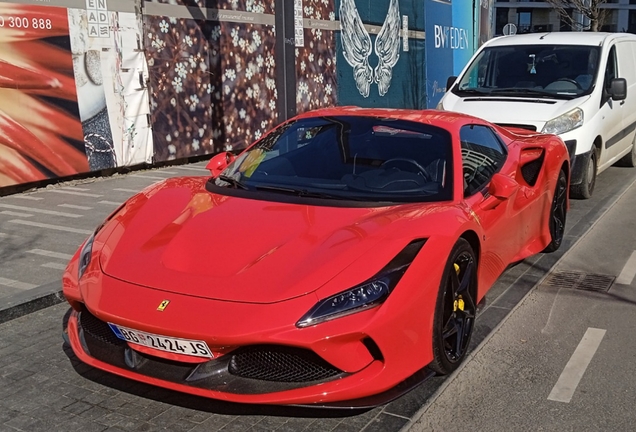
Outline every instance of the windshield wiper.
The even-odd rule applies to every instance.
[[[313,191],[309,191],[305,189],[278,186],[268,185],[260,185],[256,186],[257,191],[258,190],[274,192],[288,194],[297,196],[302,197],[319,198],[330,199],[350,200],[355,200],[355,198],[347,197],[341,195],[337,195],[321,192]]]
[[[238,189],[242,189],[246,190],[250,189],[243,183],[241,181],[229,176],[221,174],[216,178],[230,184],[231,185],[235,188]]]

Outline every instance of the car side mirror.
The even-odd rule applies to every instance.
[[[446,87],[446,91],[449,91],[451,88],[455,83],[457,79],[457,76],[451,76],[447,78]]]
[[[229,152],[222,152],[212,157],[206,166],[206,167],[210,172],[212,177],[215,178],[237,157],[235,155]]]
[[[621,101],[626,99],[627,91],[627,83],[625,78],[615,78],[611,80],[609,93],[612,100]]]
[[[493,175],[488,188],[488,193],[492,196],[496,197],[500,200],[504,200],[508,199],[518,190],[519,186],[517,182],[513,179],[500,173],[497,173]]]

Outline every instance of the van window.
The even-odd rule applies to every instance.
[[[604,85],[605,89],[609,91],[611,87],[611,81],[618,77],[617,70],[616,47],[612,46],[609,53],[606,67],[605,72],[604,81]]]
[[[452,90],[456,95],[465,96],[486,94],[493,95],[512,95],[518,97],[532,97],[543,96],[555,98],[569,99],[590,93],[593,88],[593,82],[598,70],[600,48],[595,46],[567,45],[517,45],[515,46],[499,46],[486,48],[475,58],[457,85]]]
[[[493,175],[499,170],[506,158],[505,146],[501,142],[493,130],[488,127],[480,125],[466,125],[461,128],[460,133],[462,159],[464,182],[464,195],[468,196],[472,195],[478,191],[489,182]]]

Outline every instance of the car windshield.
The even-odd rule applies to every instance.
[[[532,97],[544,97],[570,99],[591,92],[597,71],[600,51],[599,47],[590,46],[550,45],[517,45],[485,48],[471,64],[457,85],[451,90],[459,96],[478,95]]]
[[[214,181],[214,185],[220,188],[240,189],[247,194],[271,193],[306,198],[316,198],[373,202],[413,202],[450,200],[452,196],[451,167],[451,134],[439,127],[402,120],[356,116],[306,118],[287,123],[274,130],[231,163]]]

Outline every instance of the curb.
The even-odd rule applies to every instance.
[[[61,281],[50,283],[12,295],[6,297],[0,298],[0,324],[60,303],[65,301],[61,288]]]

